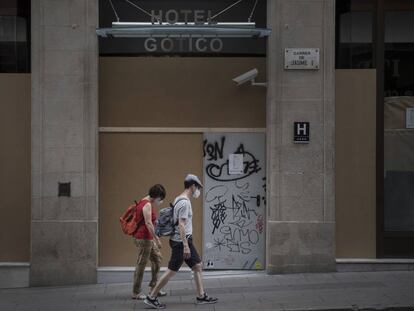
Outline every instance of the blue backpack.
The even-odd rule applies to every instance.
[[[180,198],[182,199],[177,200],[175,204],[170,203],[170,206],[162,209],[160,210],[158,219],[156,220],[155,227],[155,231],[156,235],[160,237],[163,236],[169,236],[174,234],[175,230],[175,228],[178,224],[178,219],[174,224],[174,210],[175,206],[181,201],[185,200],[189,200],[185,198]]]

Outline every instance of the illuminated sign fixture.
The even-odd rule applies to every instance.
[[[113,4],[111,0],[109,0],[117,21],[113,22],[111,28],[98,28],[96,31],[99,37],[132,38],[147,38],[151,37],[158,38],[253,38],[268,37],[271,30],[264,28],[256,28],[256,23],[251,21],[258,0],[256,0],[253,7],[247,22],[216,22],[214,19],[244,0],[239,0],[214,15],[208,10],[180,10],[156,11],[152,10],[151,12],[145,10],[136,4],[128,0],[124,0],[151,18],[151,22],[121,22]]]

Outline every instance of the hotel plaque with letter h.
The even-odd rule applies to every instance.
[[[310,126],[309,122],[294,122],[294,143],[309,143],[310,139]]]

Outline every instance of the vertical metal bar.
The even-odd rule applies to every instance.
[[[374,39],[375,43],[374,47],[375,53],[374,63],[376,68],[377,78],[377,92],[376,131],[377,136],[376,139],[376,191],[377,221],[377,259],[386,256],[384,248],[384,75],[385,53],[385,15],[384,10],[385,0],[377,0],[375,26],[376,26]]]

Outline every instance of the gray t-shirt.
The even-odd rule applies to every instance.
[[[180,196],[174,200],[173,204],[176,204],[174,208],[174,223],[176,223],[179,218],[183,219],[187,219],[185,227],[185,232],[186,236],[191,235],[193,230],[192,225],[192,219],[193,215],[192,208],[190,200],[184,197]],[[179,231],[178,226],[177,227],[176,225],[174,234],[171,236],[171,240],[178,242],[182,242]],[[180,200],[179,202],[177,201]],[[175,203],[178,202],[177,204]]]

